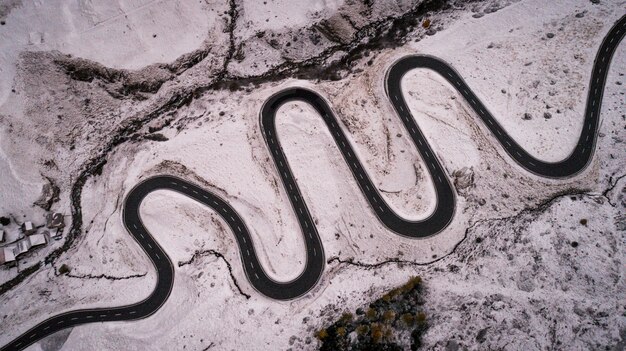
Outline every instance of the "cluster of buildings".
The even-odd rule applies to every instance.
[[[10,243],[4,244],[7,232],[4,227],[0,224],[0,265],[8,264],[9,265],[16,265],[19,256],[28,252],[34,248],[47,245],[51,237],[57,239],[61,237],[63,230],[65,226],[63,214],[51,212],[46,215],[46,229],[38,233],[38,228],[30,221],[23,222],[20,228],[21,233],[18,239]]]

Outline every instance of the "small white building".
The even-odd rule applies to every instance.
[[[22,230],[25,235],[29,235],[34,233],[37,231],[32,222],[28,221],[27,221],[22,224]]]
[[[8,247],[4,247],[0,248],[0,264],[14,263],[16,260],[15,246],[6,246]]]
[[[19,240],[16,244],[16,248],[14,251],[16,255],[17,256],[26,253],[31,247],[32,246],[28,238],[23,238],[25,239]]]
[[[29,242],[30,246],[29,248],[47,244],[48,243],[48,239],[46,234],[35,234],[31,235],[27,238]]]

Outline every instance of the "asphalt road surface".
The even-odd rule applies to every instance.
[[[551,163],[534,158],[518,145],[498,123],[454,69],[442,60],[428,56],[409,56],[399,60],[389,70],[386,81],[386,93],[428,169],[436,191],[436,208],[428,218],[420,221],[407,221],[396,214],[385,202],[355,154],[351,144],[326,101],[314,91],[300,88],[290,88],[270,97],[263,106],[261,113],[261,127],[278,172],[298,220],[305,243],[307,256],[305,268],[297,278],[288,282],[278,282],[271,279],[261,266],[245,223],[232,207],[217,196],[187,181],[171,176],[159,176],[146,179],[133,188],[126,197],[123,212],[123,220],[127,229],[147,254],[157,270],[157,284],[148,298],[135,304],[119,307],[78,310],[56,315],[38,324],[7,345],[1,350],[19,350],[59,330],[87,323],[143,319],[159,309],[169,296],[173,286],[174,268],[168,256],[143,225],[139,210],[142,201],[149,193],[159,190],[169,190],[179,192],[211,208],[226,221],[237,240],[245,273],[252,286],[262,294],[272,299],[287,300],[302,296],[316,285],[324,269],[324,251],[316,228],[278,140],[275,121],[278,109],[287,102],[303,101],[309,104],[321,115],[372,210],[388,229],[402,236],[420,238],[436,234],[445,228],[452,219],[455,208],[455,193],[440,163],[410,113],[401,91],[401,80],[405,73],[416,68],[427,68],[435,71],[445,78],[460,92],[508,154],[519,164],[530,172],[544,177],[563,178],[577,174],[587,166],[594,152],[602,99],[608,68],[615,50],[626,32],[626,15],[614,25],[606,36],[596,56],[590,82],[583,126],[579,140],[571,154],[562,161]]]

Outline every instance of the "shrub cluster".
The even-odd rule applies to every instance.
[[[423,304],[422,293],[422,281],[420,277],[413,277],[405,284],[391,290],[370,304],[367,309],[358,308],[355,313],[345,312],[337,321],[317,331],[314,335],[322,342],[320,350],[348,350],[352,351],[375,350],[385,350],[392,351],[405,349],[399,345],[400,338],[403,334],[410,335],[411,350],[417,350],[421,345],[421,338],[428,326],[426,316],[422,309]]]

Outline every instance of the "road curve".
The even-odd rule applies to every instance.
[[[453,189],[440,163],[410,113],[401,91],[401,80],[405,73],[418,67],[434,70],[450,82],[463,96],[509,155],[524,168],[536,175],[553,178],[563,178],[577,174],[588,165],[594,151],[603,93],[609,66],[614,52],[626,33],[626,16],[623,16],[611,29],[604,39],[596,56],[591,76],[582,131],[575,148],[568,157],[558,162],[544,162],[533,157],[518,145],[497,122],[456,71],[444,61],[428,56],[411,56],[400,59],[389,70],[386,81],[386,93],[429,170],[435,188],[437,205],[433,213],[426,219],[419,221],[407,221],[396,214],[386,203],[370,179],[326,101],[314,91],[300,88],[291,88],[273,95],[264,104],[260,115],[262,131],[294,211],[298,219],[305,243],[307,256],[305,268],[297,278],[288,282],[276,282],[267,275],[261,266],[245,223],[233,208],[218,196],[187,181],[171,176],[159,176],[146,179],[134,187],[127,195],[123,210],[123,220],[127,229],[147,254],[158,272],[156,286],[147,299],[128,306],[70,311],[48,318],[3,347],[2,350],[19,350],[59,330],[87,323],[143,319],[159,309],[169,296],[173,286],[174,270],[171,260],[142,223],[139,208],[144,198],[153,191],[168,190],[179,192],[211,208],[225,220],[236,237],[245,273],[252,286],[261,293],[272,299],[287,300],[303,295],[316,285],[324,269],[324,252],[317,230],[291,171],[278,139],[275,122],[277,110],[289,101],[303,101],[311,105],[322,117],[370,206],[381,222],[392,231],[403,236],[418,238],[434,235],[446,227],[454,215],[455,197]]]

